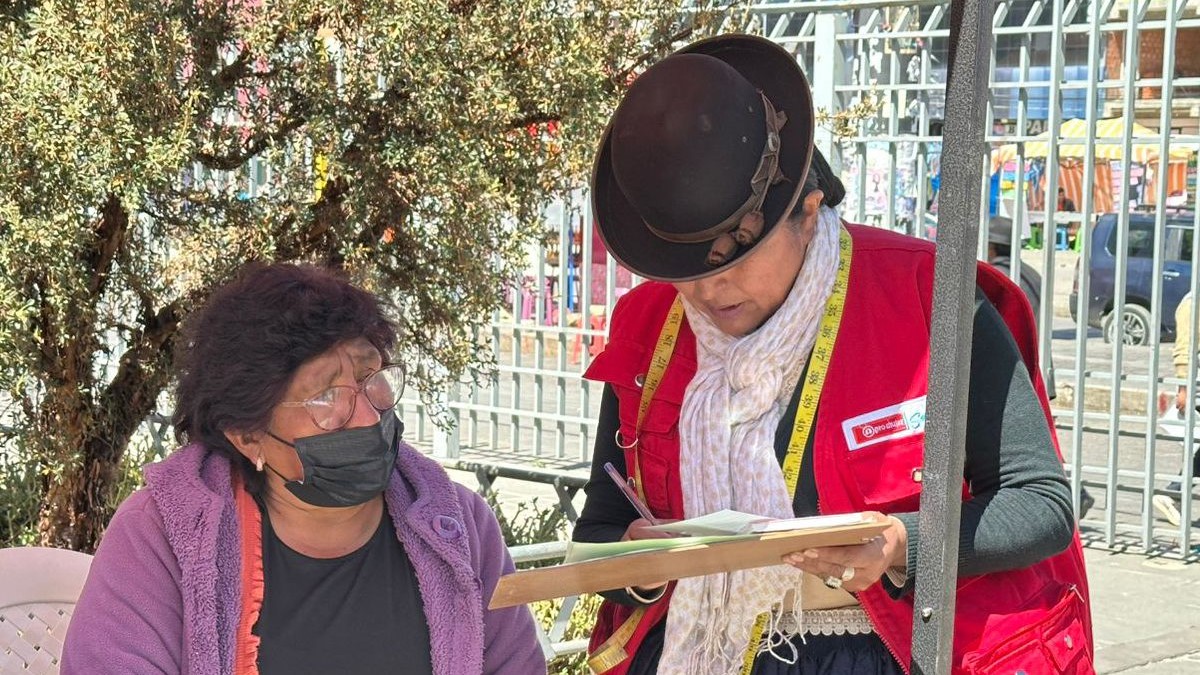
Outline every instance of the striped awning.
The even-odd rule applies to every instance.
[[[1080,119],[1065,121],[1053,137],[1049,131],[1039,134],[1040,141],[1025,142],[1025,159],[1048,157],[1050,140],[1057,143],[1059,159],[1083,159],[1086,151],[1087,121]],[[1161,135],[1137,123],[1133,123],[1131,132],[1133,139],[1131,161],[1143,164],[1158,161]],[[1097,121],[1095,138],[1112,139],[1122,139],[1125,133],[1126,121],[1122,118],[1111,118]],[[1124,161],[1124,143],[1095,143],[1095,159],[1107,161]],[[992,152],[992,172],[1017,158],[1017,144],[1005,144]],[[1169,151],[1170,161],[1187,161],[1193,153],[1192,149],[1175,147]]]

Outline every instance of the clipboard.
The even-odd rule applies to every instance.
[[[859,544],[881,534],[889,526],[885,520],[825,528],[766,533],[725,542],[634,553],[514,572],[500,578],[490,600],[489,609],[497,609],[543,600],[628,587],[642,586],[684,578],[781,564],[781,556],[809,548]]]

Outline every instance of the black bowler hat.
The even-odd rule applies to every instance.
[[[770,40],[750,35],[726,35],[693,43],[652,66],[637,78],[619,105],[601,141],[593,173],[593,205],[600,233],[613,257],[642,277],[668,281],[684,281],[720,272],[739,260],[770,232],[796,204],[807,176],[813,149],[813,107],[809,85],[794,56]]]

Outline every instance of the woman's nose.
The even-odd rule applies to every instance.
[[[722,275],[715,275],[694,281],[693,293],[697,300],[706,303],[710,302],[717,298],[719,290],[723,284]]]

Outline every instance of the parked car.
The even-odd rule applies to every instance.
[[[1193,246],[1194,219],[1191,214],[1173,212],[1168,215],[1163,243],[1161,302],[1161,311],[1155,311],[1151,301],[1153,280],[1156,273],[1154,265],[1156,216],[1152,213],[1131,213],[1126,247],[1128,251],[1124,317],[1121,338],[1127,345],[1146,345],[1151,337],[1152,316],[1158,315],[1162,340],[1173,340],[1175,332],[1174,312],[1180,300],[1192,286],[1191,261]],[[1117,339],[1114,308],[1115,300],[1116,257],[1119,214],[1111,213],[1100,216],[1094,228],[1090,242],[1088,325],[1101,329],[1106,343]],[[1077,261],[1074,283],[1070,297],[1070,313],[1077,323],[1077,302],[1080,279],[1080,265]]]

